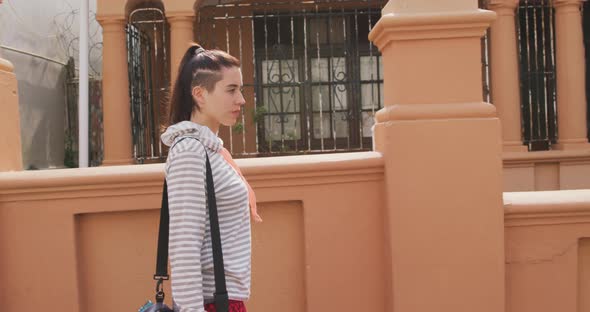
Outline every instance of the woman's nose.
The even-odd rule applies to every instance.
[[[240,91],[238,102],[239,105],[241,106],[245,105],[246,102],[244,97],[242,93]]]

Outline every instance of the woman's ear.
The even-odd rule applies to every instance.
[[[199,86],[195,86],[192,90],[192,97],[194,101],[199,109],[206,103],[204,93],[207,92],[203,87]]]

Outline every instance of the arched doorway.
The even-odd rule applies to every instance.
[[[128,16],[127,35],[129,86],[133,140],[133,155],[138,163],[157,162],[165,159],[166,151],[160,140],[161,125],[165,118],[166,108],[166,100],[169,92],[170,82],[170,56],[169,29],[162,5],[151,4],[137,7],[130,11]]]

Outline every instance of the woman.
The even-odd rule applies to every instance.
[[[261,221],[256,212],[254,193],[243,177],[217,134],[221,125],[230,126],[234,125],[245,102],[241,89],[243,84],[239,61],[234,57],[220,50],[206,50],[196,45],[188,49],[181,62],[171,98],[169,119],[170,125],[161,136],[162,142],[170,147],[165,169],[168,188],[170,221],[169,243],[172,289],[175,311],[186,312],[214,311],[213,294],[215,289],[209,215],[206,204],[206,183],[205,174],[206,152],[210,160],[215,188],[227,288],[230,301],[230,311],[245,311],[244,302],[250,295],[251,261],[250,207],[253,219]]]

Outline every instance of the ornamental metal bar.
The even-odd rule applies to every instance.
[[[585,1],[582,6],[583,22],[583,32],[585,51],[586,67],[589,68],[590,54],[590,2]],[[590,138],[590,70],[586,70],[586,74],[585,76],[586,80],[585,85],[587,105],[587,137]]]
[[[342,22],[342,29],[344,30],[342,33],[342,39],[344,43],[344,62],[349,62],[350,58],[349,53],[350,48],[348,43],[349,41],[347,35],[349,31],[348,26],[347,20],[344,13],[344,8],[341,8],[340,12],[341,14],[339,18]],[[355,119],[350,107],[347,105],[343,115],[342,116],[350,126],[349,127],[349,132],[346,137],[346,148],[351,150],[351,137],[350,132],[353,132],[355,127],[352,123]],[[347,78],[345,79],[343,91],[351,90],[349,92],[354,92],[350,83]],[[357,72],[355,71],[350,74],[354,74]]]
[[[66,73],[65,83],[66,105],[64,120],[65,140],[65,145],[64,166],[69,168],[74,167],[78,167],[78,135],[78,89],[79,81],[75,71],[74,61],[71,57],[64,69]],[[102,163],[103,157],[103,125],[102,102],[102,81],[92,78],[89,81],[89,153],[90,167],[98,166]]]
[[[230,27],[229,22],[230,20],[226,18],[225,21],[225,37],[226,41],[225,44],[226,48],[225,49],[228,53],[232,54],[233,53],[230,48]],[[228,129],[229,135],[229,149],[233,154],[233,129]],[[225,15],[228,16],[228,12],[226,12]]]
[[[159,8],[141,8],[130,12],[129,23],[126,28],[127,35],[129,90],[131,109],[133,148],[133,155],[137,163],[164,161],[166,156],[166,151],[160,140],[161,129],[166,117],[165,101],[169,86],[169,43],[167,37],[167,26],[164,13]]]
[[[311,74],[310,62],[309,55],[308,50],[309,51],[308,43],[310,42],[309,26],[309,22],[308,15],[303,17],[304,51],[304,81],[309,81]],[[305,129],[304,133],[307,139],[305,142],[307,145],[307,152],[311,152],[311,148],[312,128],[311,129],[312,121],[312,117],[310,113],[312,110],[313,105],[311,101],[305,101],[304,105],[303,107],[306,113],[304,118],[306,123],[304,129]],[[304,9],[303,13],[306,14],[307,13]]]
[[[291,29],[290,34],[291,32],[290,40],[291,38],[290,44],[291,42],[291,59],[293,60],[296,58],[295,53],[295,28],[294,19],[293,12],[294,14],[293,6],[291,6],[290,13],[291,15],[289,23]],[[293,121],[296,125],[299,121],[300,123],[301,118],[296,118],[299,116],[297,115],[293,115]],[[296,93],[294,89],[292,93],[291,91],[291,101],[295,102],[296,100],[295,95]],[[299,140],[295,140],[295,150],[299,150],[299,143],[298,145]],[[284,147],[284,142],[283,145]]]
[[[237,2],[206,5],[199,9],[197,41],[209,48],[233,49],[229,53],[238,54],[243,64],[252,61],[253,69],[242,65],[246,100],[255,103],[248,111],[244,111],[239,126],[229,130],[230,147],[234,155],[241,157],[367,150],[371,149],[371,138],[375,112],[383,107],[382,92],[383,81],[379,51],[367,39],[368,33],[380,17],[380,10],[388,1],[353,1],[259,2],[255,3]],[[217,43],[225,34],[225,41],[220,47]],[[244,51],[251,51],[251,55],[246,56]],[[252,113],[252,118],[244,117]]]
[[[481,42],[482,66],[482,89],[483,101],[488,103],[492,103],[490,88],[490,65],[489,60],[490,56],[489,37],[489,28],[482,38]]]
[[[146,107],[153,104],[148,102],[149,99],[146,93],[146,85],[150,79],[145,77],[144,64],[141,64],[147,59],[142,56],[143,46],[149,46],[149,39],[144,35],[133,25],[127,25],[127,35],[129,86],[129,93],[131,109],[133,147],[133,154],[135,159],[144,157],[146,153],[145,148],[146,144],[145,139],[145,116],[144,112]]]
[[[285,90],[282,86],[284,81],[283,76],[283,67],[280,60],[278,65],[279,78],[278,82],[279,88],[278,87],[279,102],[278,109],[282,112],[286,111],[284,106]],[[278,125],[277,125],[280,129],[281,133],[285,133],[285,129],[284,125],[286,121],[287,116],[283,114],[278,116],[277,122],[278,120]],[[277,16],[277,45],[281,48],[281,18]],[[280,138],[281,144],[281,150],[285,150],[285,136],[281,134]],[[281,57],[281,59],[285,59],[287,57]],[[281,53],[285,52],[282,48]],[[294,74],[292,70],[290,74]],[[292,82],[291,78],[288,80]],[[287,61],[287,67],[289,62]]]
[[[321,60],[320,51],[321,51],[319,42],[321,19],[319,19],[320,15],[318,11],[318,5],[315,6],[316,18],[316,29],[315,33],[316,43],[316,52],[317,56],[316,61],[316,81],[322,81],[322,76]],[[325,151],[324,130],[324,117],[323,119],[324,106],[322,94],[322,88],[320,84],[317,88],[318,92],[318,102],[319,118],[317,121],[319,124],[320,149]],[[314,128],[315,126],[315,118],[314,120]],[[312,75],[312,82],[313,80],[313,73]],[[314,131],[314,137],[316,134]],[[313,109],[312,112],[315,113]]]
[[[522,0],[519,4],[516,18],[520,68],[522,121],[524,143],[532,150],[548,150],[552,144],[556,143],[557,135],[555,49],[554,20],[554,11],[551,0]]]
[[[488,103],[492,103],[492,100],[490,86],[491,75],[490,70],[490,39],[489,41],[490,33],[490,28],[485,33],[481,40],[481,50],[482,72],[482,89],[483,101]],[[487,7],[489,0],[478,0],[478,4],[479,8],[483,9],[487,9]]]
[[[337,80],[336,75],[335,68],[337,65],[336,59],[334,55],[334,46],[336,43],[334,32],[334,28],[338,25],[333,25],[334,18],[331,5],[328,9],[327,26],[329,30],[327,34],[328,39],[329,53],[328,65],[329,71],[328,79],[332,82]],[[331,84],[329,90],[329,109],[330,129],[332,138],[337,138],[336,127],[336,101],[337,94],[336,96],[337,89],[336,91],[337,84]],[[336,150],[337,148],[337,140],[333,140],[333,149]],[[345,32],[346,30],[342,31]]]
[[[256,49],[255,32],[255,28],[253,19],[250,19],[251,40],[252,58],[252,62],[256,53]],[[256,151],[258,151],[259,141],[259,127],[254,125],[255,135],[255,143]],[[253,111],[252,121],[256,124],[258,124],[259,116],[257,106]],[[252,92],[253,96],[254,103],[258,103],[259,96],[256,88],[253,88]],[[252,73],[253,75],[253,81],[258,81],[258,75],[254,69]],[[245,131],[246,128],[244,122],[243,127]],[[247,154],[246,152],[242,154]],[[243,144],[246,146],[246,143]]]
[[[246,136],[247,134],[243,126],[246,122],[244,111],[245,110],[242,110],[241,117],[241,121],[240,126],[241,124],[242,142],[242,149],[241,153],[245,153],[247,152],[246,147]],[[239,42],[239,58],[240,60],[244,59],[244,55],[242,37],[243,37],[242,24],[242,19],[240,18],[238,22]],[[243,63],[239,63],[241,64],[240,66],[243,73]],[[233,151],[233,145],[232,147],[232,153]]]
[[[358,13],[358,9],[355,9],[354,22],[354,39],[357,43],[359,41]],[[357,103],[362,101],[361,92],[361,88],[357,87],[357,85],[353,83],[353,93],[356,95],[354,99]],[[364,127],[362,125],[358,127],[358,134],[360,138],[359,143],[361,151],[364,147],[363,140],[364,134],[363,136],[364,130],[363,132]],[[363,122],[364,120],[362,110],[362,105],[360,106],[357,105],[357,116],[361,116],[357,121]],[[360,59],[359,51],[354,49],[352,57],[356,59]]]

